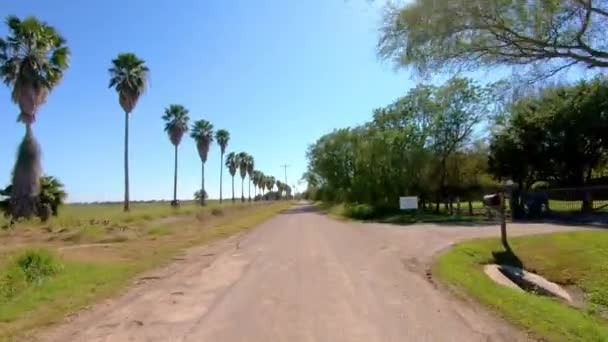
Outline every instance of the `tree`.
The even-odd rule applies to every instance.
[[[39,199],[39,215],[44,222],[50,215],[57,216],[59,212],[59,208],[64,202],[67,197],[67,194],[64,189],[64,185],[56,177],[50,176],[42,176],[40,180],[40,185],[41,189]],[[0,191],[0,196],[10,198],[13,186],[10,185]],[[1,202],[3,210],[5,210],[5,216],[10,216],[10,211],[9,200]],[[50,212],[46,213],[44,208],[48,208]]]
[[[65,71],[68,67],[69,50],[66,44],[66,40],[52,27],[34,17],[28,17],[22,20],[14,16],[9,16],[6,21],[9,33],[5,39],[0,39],[0,74],[5,84],[12,88],[11,100],[21,108],[17,120],[25,124],[26,130],[25,135],[18,149],[17,158],[13,171],[12,182],[13,186],[10,198],[10,210],[14,218],[24,217],[29,218],[36,215],[40,199],[40,180],[41,174],[40,147],[32,132],[32,125],[35,121],[40,106],[45,102],[48,95],[61,80]]]
[[[258,187],[260,188],[260,199],[263,199],[265,186],[265,179],[266,177],[264,173],[260,171],[258,171],[257,180]]]
[[[219,129],[221,130],[216,131],[215,139],[217,143],[220,147],[221,156],[220,171],[220,204],[222,203],[223,197],[223,182],[222,178],[223,174],[224,156],[225,151],[227,146],[230,139],[230,135],[228,131],[224,129]]]
[[[235,202],[234,187],[234,179],[236,172],[239,167],[239,160],[236,153],[232,152],[230,152],[227,156],[225,164],[226,168],[227,167],[232,178],[232,200],[233,204]]]
[[[560,187],[581,187],[589,184],[592,178],[593,171],[602,166],[608,158],[608,141],[605,137],[605,133],[608,129],[608,105],[605,100],[608,96],[608,81],[602,78],[597,78],[589,81],[582,81],[572,85],[562,85],[547,87],[537,94],[533,94],[520,98],[509,107],[505,122],[497,128],[490,145],[489,167],[492,174],[500,178],[511,178],[519,185],[519,189],[527,190],[535,181],[543,180]],[[591,210],[591,204],[589,200],[583,199],[583,210]]]
[[[249,160],[249,156],[248,154],[244,152],[240,152],[237,156],[237,161],[240,174],[240,175],[242,179],[241,185],[242,185],[241,189],[242,191],[241,202],[245,202],[244,191],[244,180],[247,174]]]
[[[535,68],[537,77],[548,77],[566,68],[576,65],[592,68],[608,68],[608,40],[604,32],[608,21],[608,3],[604,1],[583,0],[521,1],[494,0],[488,1],[450,0],[431,1],[417,0],[410,3],[389,8],[378,46],[380,57],[394,60],[398,65],[412,66],[422,73],[433,72],[451,67],[470,70],[482,66],[508,65],[513,66],[531,66]]]
[[[253,183],[254,187],[254,199],[255,199],[257,195],[257,191],[259,184],[259,179],[260,171],[254,169],[253,174],[254,175],[250,175],[251,182]]]
[[[208,199],[208,195],[206,191],[201,189],[202,190],[199,190],[194,193],[194,197],[195,201],[202,202],[200,203],[204,202],[204,199]],[[204,196],[201,196],[201,194],[204,194]]]
[[[273,192],[272,191],[275,185],[275,178],[271,176],[267,176],[265,180],[265,184],[266,190],[267,188],[269,192]]]
[[[178,161],[178,147],[181,142],[184,133],[188,131],[189,111],[184,106],[176,104],[172,104],[166,108],[162,118],[165,122],[165,131],[168,135],[170,140],[174,147],[174,183],[173,200],[170,204],[175,207],[179,205],[177,198]]]
[[[213,125],[209,122],[205,120],[199,120],[194,122],[192,129],[191,136],[196,142],[197,149],[201,160],[201,187],[202,191],[206,193],[205,190],[205,163],[206,163],[210,146],[213,141]],[[200,197],[200,201],[201,205],[205,206],[205,197]]]
[[[111,77],[109,85],[109,88],[115,88],[119,96],[119,103],[125,113],[124,150],[124,173],[125,177],[124,202],[124,211],[130,211],[129,200],[129,151],[128,147],[129,143],[129,115],[135,107],[139,99],[145,90],[148,78],[149,70],[144,61],[132,53],[120,53],[112,62],[112,66],[108,69]]]
[[[251,155],[248,155],[246,160],[247,168],[247,172],[249,180],[248,197],[248,201],[251,202],[251,187],[252,177],[254,173],[255,164],[254,159]]]

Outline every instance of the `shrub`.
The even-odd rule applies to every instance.
[[[348,217],[364,220],[373,218],[375,213],[374,207],[370,205],[366,204],[350,204],[345,206],[344,210],[344,214]]]
[[[52,276],[61,271],[62,267],[55,256],[48,251],[43,249],[27,250],[14,258],[0,270],[0,301],[4,301],[17,295],[29,286],[39,284],[47,278]]]
[[[213,208],[211,211],[211,214],[214,216],[223,216],[223,211],[221,209],[217,208]]]
[[[37,249],[35,250],[27,250],[21,255],[16,258],[16,263],[23,272],[28,283],[38,283],[50,276],[54,275],[60,271],[62,267],[60,263],[57,261],[56,257],[47,250],[41,249]]]

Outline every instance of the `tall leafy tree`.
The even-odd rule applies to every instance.
[[[109,88],[115,88],[119,96],[119,103],[125,113],[124,150],[124,182],[125,186],[124,193],[124,211],[130,211],[129,194],[129,115],[133,110],[146,87],[148,78],[149,70],[144,61],[132,53],[120,53],[116,58],[112,60],[112,66],[109,68],[110,78]]]
[[[26,130],[25,135],[19,147],[16,162],[13,171],[10,201],[10,210],[14,218],[24,217],[28,218],[36,215],[39,203],[41,170],[40,153],[40,147],[33,134],[32,127],[39,109],[53,88],[58,85],[68,67],[69,50],[66,44],[66,40],[51,26],[33,17],[28,17],[22,20],[15,16],[9,16],[6,21],[9,32],[7,38],[0,38],[0,74],[5,84],[12,88],[11,100],[21,108],[17,120],[25,124]]]
[[[213,125],[209,122],[205,120],[199,120],[194,122],[191,133],[191,136],[196,142],[197,149],[201,160],[201,189],[202,193],[206,194],[205,187],[205,163],[206,163],[210,146],[213,141]],[[201,205],[205,205],[205,196],[200,196]]]
[[[249,155],[245,152],[240,152],[237,156],[237,160],[239,171],[241,178],[241,189],[242,191],[241,202],[245,202],[244,191],[244,180],[247,174],[249,158]]]
[[[220,169],[220,205],[223,200],[223,175],[224,155],[230,139],[230,135],[228,131],[224,129],[219,129],[215,135],[215,139],[217,143],[220,147],[221,158]]]
[[[605,28],[608,23],[608,3],[604,1],[580,0],[527,1],[493,0],[489,1],[439,0],[432,1],[416,0],[402,5],[389,7],[388,13],[378,46],[380,55],[393,60],[399,65],[412,66],[422,72],[432,72],[452,67],[467,69],[474,69],[480,66],[508,65],[513,66],[532,66],[536,72],[535,77],[551,76],[563,69],[576,65],[592,68],[608,68],[608,40],[605,34]]]
[[[249,182],[248,187],[248,201],[251,202],[251,186],[252,178],[254,174],[255,163],[254,158],[250,155],[248,155],[246,159],[247,169],[248,178]]]
[[[178,206],[177,195],[178,164],[178,147],[181,142],[184,133],[188,131],[189,111],[184,106],[176,104],[172,104],[166,108],[162,118],[165,122],[165,131],[168,135],[170,140],[174,147],[174,179],[173,200],[171,204],[173,206]]]
[[[236,172],[239,167],[239,159],[236,153],[234,152],[230,152],[227,156],[226,158],[225,165],[227,167],[232,178],[232,200],[233,204],[235,202],[234,187],[234,178],[236,174]]]

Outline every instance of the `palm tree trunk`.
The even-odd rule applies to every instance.
[[[129,168],[128,161],[129,150],[128,146],[129,136],[129,113],[125,111],[125,122],[124,145],[124,175],[125,179],[124,180],[125,184],[124,195],[124,206],[123,210],[126,212],[130,210],[129,195]]]
[[[205,193],[206,195],[205,188],[205,164],[206,163],[202,162],[202,173],[201,192],[201,205],[204,206],[205,204]]]
[[[220,196],[219,201],[220,199],[220,205],[222,202],[222,195],[223,197],[222,190],[222,185],[223,167],[224,165],[223,161],[223,157],[224,153],[222,152],[221,152],[221,156],[220,171]]]
[[[244,193],[244,177],[242,177],[242,183],[241,181],[242,188],[241,186],[242,193],[241,202],[245,202]]]
[[[251,202],[251,180],[249,176],[248,191],[248,201]]]
[[[177,182],[178,162],[178,145],[175,145],[175,147],[174,152],[175,150],[174,157],[174,184],[173,201],[174,205],[177,205]]]
[[[235,200],[234,187],[234,176],[232,176],[232,201],[234,204]]]

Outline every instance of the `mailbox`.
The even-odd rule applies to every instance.
[[[483,198],[483,203],[485,206],[492,207],[499,207],[501,203],[501,196],[498,194],[492,194],[488,195],[485,195]]]

